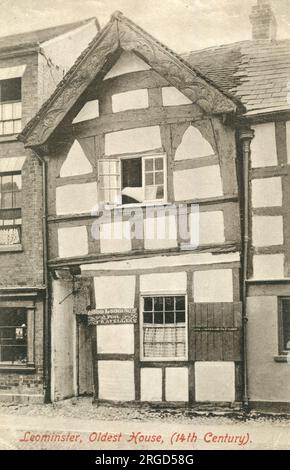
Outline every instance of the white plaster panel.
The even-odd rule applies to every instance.
[[[81,226],[77,227],[72,227],[58,228],[58,250],[60,258],[67,258],[71,257],[87,255],[88,253],[88,239],[87,230],[86,226]]]
[[[112,96],[112,108],[114,113],[132,109],[139,109],[148,108],[149,104],[148,89],[141,89],[139,90],[134,90],[116,94]]]
[[[75,140],[72,145],[64,162],[61,168],[60,173],[60,177],[64,177],[75,176],[84,174],[88,174],[92,172],[92,166],[85,154],[79,142]]]
[[[279,279],[284,278],[284,254],[268,254],[266,255],[253,255],[253,277],[256,279]]]
[[[175,106],[191,104],[193,102],[177,89],[174,87],[163,87],[162,90],[162,95],[163,105],[166,106]]]
[[[95,263],[81,265],[82,272],[95,271],[103,270],[104,271],[109,271],[120,270],[125,272],[133,269],[146,269],[184,266],[200,266],[210,264],[217,265],[221,263],[240,263],[240,255],[237,251],[236,253],[226,253],[218,255],[217,254],[207,253],[190,254],[182,255],[182,254],[167,256],[159,256],[121,261],[117,261],[93,264]]]
[[[178,368],[172,367],[174,368],[166,368],[165,391],[165,397],[166,401],[179,402],[188,402],[189,397],[188,380],[188,368]]]
[[[235,366],[234,362],[195,362],[195,371],[196,401],[203,402],[235,402]]]
[[[214,165],[212,166],[183,170],[174,172],[174,193],[176,201],[182,201],[196,199],[201,199],[221,196],[223,195],[222,182],[219,165]]]
[[[144,241],[145,249],[153,249],[151,250],[159,249],[172,248],[177,246],[177,228],[176,219],[175,215],[169,215],[161,216],[156,217],[147,217],[144,221]]]
[[[97,347],[98,353],[115,354],[113,353],[122,354],[134,354],[134,326],[129,324],[122,324],[118,325],[97,325]]]
[[[197,303],[233,302],[233,277],[231,269],[221,269],[219,270],[214,270],[200,271],[194,272],[193,288],[194,296],[194,301]]]
[[[273,166],[277,165],[277,151],[276,146],[275,127],[275,123],[271,122],[269,123],[265,123],[253,126],[255,132],[255,136],[251,144],[251,160],[253,168],[260,167]]]
[[[223,211],[211,211],[207,212],[199,212],[199,244],[212,244],[216,243],[219,244],[225,242],[224,225],[224,220]],[[190,228],[191,234],[194,235],[194,225],[197,221],[195,214],[190,214]],[[191,239],[195,239],[192,235]]]
[[[100,248],[102,253],[114,253],[127,252],[131,250],[130,224],[130,222],[124,221],[112,222],[114,223],[102,224],[100,226]]]
[[[162,401],[162,369],[156,368],[141,368],[141,401],[152,402],[156,402]]]
[[[134,370],[134,361],[98,361],[99,396],[99,399],[121,401],[132,401],[135,399]]]
[[[134,308],[135,300],[135,285],[136,281],[135,276],[102,276],[94,278],[95,297],[96,305],[96,309],[111,308]]]
[[[97,118],[99,117],[99,101],[97,100],[91,100],[86,103],[77,115],[72,122],[74,124],[78,123]]]
[[[98,194],[97,183],[93,182],[88,183],[76,184],[69,184],[64,186],[60,186],[56,188],[56,211],[57,215],[91,213],[94,207],[96,206],[98,198]]]
[[[271,207],[282,206],[282,183],[280,177],[269,178],[257,179],[252,181],[252,204],[254,208],[263,207]]]
[[[106,75],[104,80],[129,73],[148,70],[152,69],[148,64],[141,59],[132,52],[128,51],[124,51],[114,65]]]
[[[150,293],[175,292],[186,293],[187,289],[187,276],[186,272],[178,272],[174,273],[157,273],[141,275],[140,278],[140,291],[143,293]]]
[[[258,247],[278,245],[283,245],[283,216],[253,216],[253,246]]]
[[[189,126],[185,132],[182,139],[181,143],[177,149],[175,155],[175,161],[197,158],[213,155],[215,153],[210,143],[202,136],[201,132],[197,128],[193,126]]]
[[[132,129],[116,132],[109,133],[105,135],[105,151],[106,155],[112,155],[119,154],[130,153],[149,150],[154,149],[158,149],[162,147],[161,140],[160,130],[159,126],[153,126],[149,127],[145,127]]]

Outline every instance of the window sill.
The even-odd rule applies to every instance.
[[[18,135],[20,134],[12,134],[8,135],[1,135],[0,138],[0,143],[2,142],[17,141]]]
[[[282,353],[278,356],[276,356],[274,357],[274,361],[278,363],[289,363],[290,365],[290,351],[288,352]]]
[[[36,371],[36,369],[34,365],[22,365],[4,364],[0,364],[0,373],[6,373],[4,372],[11,373],[21,373],[26,374],[35,373]]]
[[[14,245],[1,245],[0,248],[0,253],[3,252],[19,252],[23,251],[23,249],[22,244],[16,244]]]
[[[171,202],[165,201],[146,201],[148,202],[137,203],[114,205],[106,205],[104,206],[105,210],[131,209],[138,208],[154,207],[171,206],[172,204]]]

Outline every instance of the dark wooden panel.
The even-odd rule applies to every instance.
[[[242,322],[241,305],[238,301],[237,303],[216,303],[190,304],[189,309],[189,356],[190,360],[199,361],[237,361],[241,360],[242,354]]]

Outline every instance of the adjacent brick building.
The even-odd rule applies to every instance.
[[[53,91],[78,56],[95,35],[99,28],[95,18],[90,19],[37,31],[0,38],[0,400],[43,401],[45,392],[44,367],[44,310],[45,284],[43,224],[43,206],[42,169],[38,157],[28,150],[16,139],[19,133]]]

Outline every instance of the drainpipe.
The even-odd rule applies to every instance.
[[[242,250],[242,305],[243,327],[243,380],[244,384],[243,395],[243,405],[247,408],[249,403],[248,388],[248,378],[247,355],[247,322],[248,322],[246,301],[247,303],[247,288],[248,270],[249,248],[249,185],[250,155],[250,145],[254,135],[254,131],[250,129],[242,129],[239,134],[239,138],[242,144],[242,167],[243,189],[243,198],[242,211],[243,215],[242,234],[242,241],[243,245]]]
[[[43,332],[44,344],[43,348],[44,360],[43,358],[44,366],[44,379],[45,401],[47,403],[51,402],[51,335],[50,312],[49,284],[48,261],[48,240],[47,217],[47,171],[45,158],[41,156],[34,150],[33,153],[41,164],[42,172],[42,228],[43,250],[43,283],[45,287],[44,310],[44,319]]]

